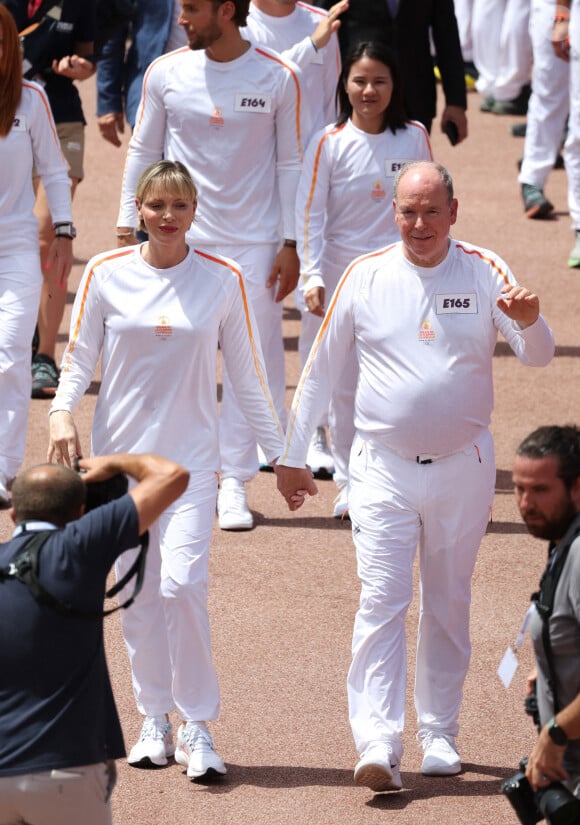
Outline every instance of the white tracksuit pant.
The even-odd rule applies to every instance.
[[[0,256],[0,477],[7,481],[15,476],[24,458],[27,426],[32,381],[30,365],[31,359],[31,343],[38,312],[42,282],[39,257],[38,253],[20,253],[10,256]]]
[[[217,477],[214,472],[191,472],[187,491],[165,511],[151,527],[145,579],[141,593],[128,610],[122,611],[122,627],[131,665],[134,692],[138,709],[146,716],[158,716],[176,709],[183,720],[204,721],[216,719],[219,712],[219,687],[212,657],[207,603],[209,550],[217,497]],[[120,556],[115,567],[117,578],[121,578],[134,562],[136,551],[128,551]],[[120,601],[130,595],[133,585],[131,581],[118,597]]]
[[[568,182],[568,203],[573,231],[580,231],[580,0],[573,0],[569,30],[570,40],[569,84],[570,96],[570,109],[568,133],[564,149],[564,157]]]
[[[523,86],[530,81],[532,65],[532,52],[529,34],[529,14],[530,0],[474,0],[472,21],[473,59],[479,73],[476,87],[480,94],[504,101],[517,97]]]
[[[569,81],[570,65],[555,55],[551,40],[548,35],[552,28],[556,5],[556,0],[533,0],[531,5],[530,28],[534,59],[532,79],[532,92],[528,106],[526,134],[522,167],[518,178],[519,182],[544,187],[560,147],[565,123],[569,108]]]
[[[285,363],[282,330],[282,319],[283,305],[274,301],[277,285],[267,290],[266,285],[278,249],[276,245],[218,246],[213,251],[236,261],[242,269],[249,299],[255,316],[267,373],[268,384],[280,422],[284,427],[286,422],[285,399]],[[258,470],[258,460],[256,440],[252,430],[238,404],[226,369],[222,366],[222,401],[220,423],[220,441],[222,478],[232,477],[244,482],[251,480]],[[203,250],[211,252],[213,248],[203,245]]]
[[[489,518],[495,483],[495,469],[492,438],[488,431],[483,431],[475,446],[424,465],[402,457],[387,449],[378,439],[366,440],[357,433],[351,450],[349,504],[361,589],[360,606],[355,620],[348,688],[350,721],[357,750],[362,755],[375,742],[391,742],[396,756],[402,757],[401,735],[404,727],[407,666],[405,628],[405,617],[413,592],[413,564],[417,546],[420,550],[421,601],[415,683],[415,701],[420,735],[434,730],[453,736],[457,735],[463,685],[470,658],[469,620],[470,584],[478,549]]]

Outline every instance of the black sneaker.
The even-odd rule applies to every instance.
[[[517,137],[526,138],[527,125],[526,121],[512,125],[510,130],[512,136]]]
[[[31,397],[37,399],[44,399],[54,397],[59,381],[59,371],[53,359],[48,355],[41,353],[37,353],[34,357],[31,365],[32,377],[32,388]]]
[[[532,88],[528,85],[524,85],[517,97],[510,100],[495,100],[491,110],[495,115],[508,115],[512,116],[527,115],[528,103]]]
[[[524,210],[526,217],[534,219],[545,219],[551,216],[554,206],[545,196],[541,187],[534,185],[522,183],[521,188],[524,206]]]

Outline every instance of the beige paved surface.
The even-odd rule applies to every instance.
[[[557,206],[557,221],[536,223],[523,218],[515,165],[524,143],[508,134],[513,119],[479,114],[477,94],[470,97],[470,139],[453,150],[437,132],[432,136],[436,157],[451,168],[461,206],[454,236],[492,248],[507,259],[520,281],[540,294],[543,311],[557,335],[557,356],[546,370],[524,369],[501,342],[495,360],[496,403],[493,426],[497,450],[498,480],[493,523],[482,545],[474,578],[472,622],[473,662],[466,684],[459,742],[465,769],[460,776],[447,779],[422,778],[410,692],[403,772],[404,790],[398,794],[376,795],[352,785],[352,771],[356,758],[347,721],[345,686],[352,620],[359,596],[349,527],[328,518],[334,493],[332,482],[321,482],[319,496],[309,501],[298,516],[290,514],[274,489],[272,475],[262,474],[250,485],[249,500],[258,524],[253,532],[244,534],[215,533],[212,549],[210,599],[215,655],[222,687],[222,715],[213,727],[219,750],[229,766],[225,782],[211,787],[191,784],[177,764],[156,772],[139,772],[121,762],[119,784],[114,799],[115,825],[157,825],[161,823],[343,825],[467,823],[474,825],[516,823],[515,816],[498,791],[500,779],[510,776],[535,739],[532,726],[521,710],[524,681],[532,657],[527,643],[520,658],[522,663],[508,692],[494,674],[507,644],[513,641],[543,565],[542,544],[528,539],[517,516],[510,485],[511,456],[520,439],[538,424],[577,421],[580,352],[578,300],[580,272],[568,271],[566,260],[572,239],[567,211],[565,172],[553,172],[546,190]],[[87,178],[79,188],[74,211],[79,230],[73,286],[89,256],[112,245],[124,153],[100,141],[92,121],[88,130]],[[141,724],[133,703],[126,658],[116,616],[107,621],[107,645],[111,670],[128,746],[133,743]],[[46,402],[33,401],[26,464],[43,460],[46,451]],[[288,354],[288,396],[297,380],[297,315],[289,302],[284,329]],[[85,396],[77,417],[86,451],[95,393]],[[409,615],[411,673],[416,621],[416,600]],[[91,81],[83,88],[87,115],[92,119],[94,95]],[[10,535],[7,513],[0,511],[0,540]]]

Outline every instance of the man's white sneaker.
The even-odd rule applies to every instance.
[[[350,520],[348,512],[348,489],[346,485],[340,489],[340,490],[334,501],[333,512],[333,517],[337,519]]]
[[[430,731],[425,735],[420,737],[421,744],[424,752],[424,756],[421,770],[423,775],[441,776],[445,776],[458,774],[461,770],[461,761],[455,745],[454,737]]]
[[[354,773],[354,781],[356,785],[367,787],[376,792],[401,790],[403,786],[401,780],[399,763],[393,752],[392,748],[387,742],[371,746],[356,765]]]
[[[218,521],[220,529],[225,530],[240,531],[253,529],[254,524],[253,517],[247,505],[244,483],[234,478],[226,478],[222,482],[217,501]]]
[[[306,463],[308,464],[314,475],[321,474],[326,476],[334,474],[334,462],[327,443],[325,427],[317,427],[313,435],[308,449]]]
[[[177,745],[175,752],[175,761],[187,769],[187,776],[192,779],[227,774],[227,769],[221,757],[215,752],[213,739],[206,725],[201,722],[187,722],[180,725],[178,730]]]
[[[146,768],[164,767],[168,762],[168,758],[173,756],[175,749],[173,742],[172,725],[163,715],[159,717],[147,717],[143,723],[139,740],[131,750],[127,762],[134,767]]]

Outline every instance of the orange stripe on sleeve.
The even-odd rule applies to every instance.
[[[139,120],[135,125],[134,131],[137,130],[141,123],[147,95],[147,81],[152,70],[156,65],[169,57],[175,56],[176,52],[189,50],[188,45],[180,49],[164,54],[159,57],[152,62],[147,69],[144,75],[142,90],[142,95]]]
[[[282,59],[262,50],[258,47],[255,47],[255,51],[259,54],[278,63],[286,69],[290,73],[296,87],[297,99],[296,111],[295,115],[296,133],[297,141],[299,150],[300,160],[303,161],[303,152],[301,132],[300,114],[301,104],[301,90],[298,78],[294,70],[286,63]]]
[[[41,100],[48,118],[51,129],[55,142],[60,146],[60,141],[55,127],[54,120],[51,109],[45,94],[40,91],[35,85],[23,81],[23,86],[38,94]]]
[[[133,250],[131,247],[115,253],[99,258],[92,267],[87,277],[82,296],[81,303],[76,323],[74,329],[71,333],[68,345],[66,349],[66,355],[65,362],[63,366],[63,372],[68,365],[70,357],[74,351],[78,337],[86,305],[89,289],[96,267],[105,262],[111,260],[131,254]]]
[[[304,267],[308,266],[310,258],[309,243],[309,216],[317,181],[321,153],[324,144],[327,138],[340,132],[346,125],[346,123],[325,134],[321,139],[318,145],[315,158],[311,183],[308,199],[305,207],[303,233],[304,243]]]
[[[459,242],[456,242],[456,246],[467,255],[475,255],[491,265],[491,266],[501,277],[506,285],[509,285],[510,283],[507,273],[499,267],[495,260],[490,257],[483,255],[479,249],[468,249]]]
[[[241,271],[223,259],[212,255],[199,249],[194,249],[195,254],[201,257],[223,266],[230,270],[236,277],[241,294],[247,331],[251,347],[255,371],[258,376],[261,388],[269,407],[274,421],[279,421],[269,389],[269,387],[258,356],[255,338],[250,320],[250,313],[248,300],[244,282]],[[283,439],[284,434],[280,426],[280,434]]]
[[[290,444],[299,406],[305,383],[312,369],[312,365],[336,307],[339,296],[355,266],[362,262],[382,255],[393,247],[389,246],[364,255],[357,258],[347,267],[340,280],[332,298],[301,374],[294,396],[287,428],[286,443]],[[286,450],[279,461],[283,462],[287,455]]]

